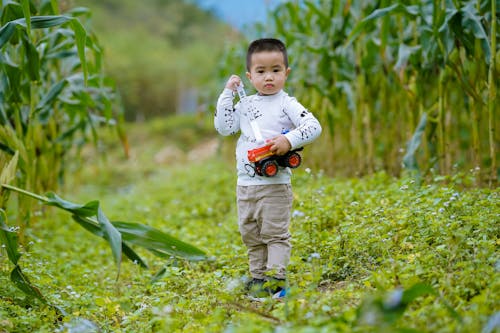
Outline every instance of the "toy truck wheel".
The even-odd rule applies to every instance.
[[[263,175],[268,177],[272,177],[276,175],[278,171],[278,165],[276,161],[272,160],[271,160],[263,163],[262,166],[261,171]]]
[[[289,167],[290,168],[297,168],[301,163],[301,159],[302,161],[300,154],[294,152],[289,154],[288,154],[285,159],[285,166]]]

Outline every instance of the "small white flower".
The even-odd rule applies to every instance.
[[[398,288],[391,292],[387,298],[384,302],[384,306],[389,309],[391,309],[395,308],[401,303],[403,294],[403,290],[400,288]]]
[[[311,169],[310,168],[306,168],[305,171],[307,174],[311,174]]]
[[[292,213],[292,217],[303,217],[305,215],[302,211],[296,210],[295,209]]]
[[[309,261],[312,261],[314,259],[320,259],[321,255],[320,257],[320,254],[315,252],[316,253],[311,253],[309,256]]]

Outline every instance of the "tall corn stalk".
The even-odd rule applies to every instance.
[[[102,52],[94,36],[87,33],[77,16],[90,14],[86,10],[80,9],[59,15],[56,1],[43,2],[38,9],[31,0],[3,2],[0,10],[1,18],[0,39],[0,71],[2,75],[0,81],[0,154],[5,159],[19,151],[19,173],[15,181],[21,188],[36,192],[57,189],[69,167],[68,161],[77,157],[80,148],[90,140],[97,142],[97,127],[103,124],[116,124],[115,115],[120,119],[121,115],[116,113],[113,106],[114,92],[102,74],[101,62]],[[20,216],[25,214],[29,218],[31,201],[20,198],[17,209]],[[0,206],[5,207],[6,202],[1,202]]]
[[[257,31],[257,37],[270,35],[284,40],[289,48],[292,71],[286,88],[306,105],[313,91],[323,96],[326,103],[321,110],[311,109],[320,119],[324,126],[332,135],[323,137],[308,149],[326,151],[335,157],[333,164],[314,161],[329,173],[362,174],[368,169],[376,170],[385,169],[399,175],[403,156],[408,154],[412,138],[419,138],[419,146],[411,151],[414,156],[404,159],[414,164],[402,166],[427,174],[434,172],[444,175],[476,168],[476,159],[481,169],[487,170],[495,152],[493,131],[488,139],[488,127],[482,119],[481,112],[485,103],[482,92],[488,81],[484,67],[490,66],[489,102],[490,128],[494,127],[495,104],[491,101],[496,91],[494,84],[495,67],[491,65],[492,54],[496,54],[498,45],[489,41],[485,28],[497,20],[486,0],[479,0],[482,5],[476,6],[478,0],[369,1],[357,2],[344,0],[334,2],[306,0],[294,0],[280,5],[269,17],[275,22]],[[234,53],[225,54],[231,67],[224,66],[224,73],[233,72],[243,65],[243,60]],[[489,143],[490,154],[480,148]],[[246,50],[246,42],[234,49]],[[495,38],[497,32],[491,32],[490,41]],[[468,116],[477,110],[478,117]],[[325,160],[322,153],[318,159]]]
[[[491,3],[491,13],[492,17],[491,22],[491,31],[490,35],[492,52],[491,53],[488,74],[488,128],[491,165],[489,186],[493,186],[493,184],[498,182],[498,176],[496,154],[495,115],[498,116],[496,101],[497,92],[496,87],[496,78],[498,77],[498,73],[496,73],[496,53],[497,55],[496,46],[496,23],[497,25],[496,16],[496,1],[492,0]]]

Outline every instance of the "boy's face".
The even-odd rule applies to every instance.
[[[283,88],[291,68],[285,67],[284,58],[282,53],[278,51],[263,51],[261,52],[253,53],[251,57],[251,63],[250,72],[246,73],[247,77],[258,92],[263,95],[270,95],[275,94]]]

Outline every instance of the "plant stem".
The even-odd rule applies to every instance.
[[[497,173],[496,158],[495,133],[494,120],[496,92],[494,70],[495,72],[496,48],[496,1],[491,1],[491,13],[492,17],[491,22],[491,49],[490,62],[488,76],[488,84],[489,88],[488,101],[488,116],[489,138],[491,165],[490,169],[491,173],[489,184],[491,186],[496,183]]]
[[[6,184],[1,184],[0,186],[9,190],[14,191],[21,194],[26,195],[33,198],[43,202],[46,203],[50,202],[49,201],[46,197],[38,195],[16,187]]]

